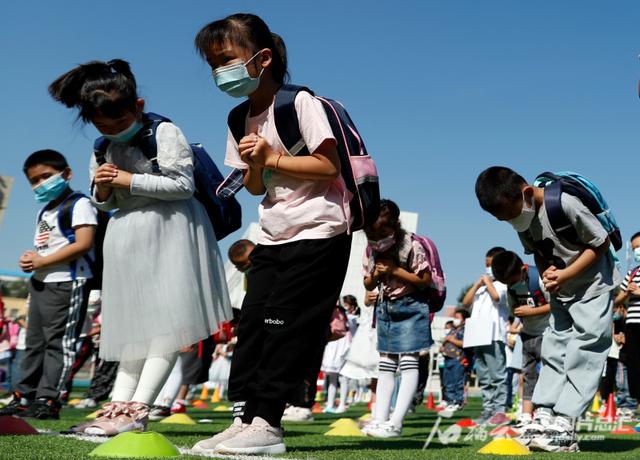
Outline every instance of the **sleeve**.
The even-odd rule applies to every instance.
[[[426,270],[430,268],[428,257],[425,249],[422,244],[417,241],[412,241],[412,246],[410,266],[413,273],[419,275]]]
[[[230,129],[228,129],[225,158],[224,164],[231,167],[241,169],[248,169],[248,165],[243,161],[242,161],[240,157],[238,145],[232,134]]]
[[[297,95],[294,102],[298,118],[301,134],[310,153],[314,153],[317,149],[325,140],[330,139],[336,142],[325,112],[321,102],[310,94],[305,91],[301,91]]]
[[[363,256],[363,272],[362,270],[363,277],[366,277],[370,275],[373,270],[373,258],[370,257],[370,251],[369,247],[366,247]]]
[[[88,198],[80,198],[73,207],[72,219],[72,223],[71,225],[74,229],[81,226],[88,225],[97,226],[97,211]]]
[[[89,174],[90,178],[90,182],[92,185],[92,193],[91,200],[97,209],[107,212],[116,209],[118,207],[114,193],[111,193],[109,197],[106,201],[102,202],[98,201],[96,194],[95,187],[93,187],[94,177],[95,179],[95,173],[98,167],[96,159],[94,154],[92,154],[90,162]]]
[[[546,288],[545,289],[543,281],[541,277],[539,277],[539,283],[540,289],[544,297],[548,304],[550,301],[550,295]]]
[[[167,201],[187,199],[193,195],[195,188],[193,173],[194,163],[193,154],[187,141],[179,128],[173,124],[167,122],[159,125],[156,135],[157,149],[157,159],[162,175],[146,174],[133,174],[130,191],[132,195],[145,196]]]
[[[630,279],[631,275],[634,270],[632,269],[633,270],[629,270],[623,280],[620,286],[621,289],[626,291],[628,289],[628,285],[629,285],[631,281]]]
[[[579,199],[565,193],[561,195],[561,205],[567,217],[577,232],[579,240],[586,245],[595,248],[601,246],[609,236],[595,215],[586,208]]]

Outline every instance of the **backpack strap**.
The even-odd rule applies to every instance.
[[[245,135],[246,118],[250,109],[250,101],[248,98],[247,100],[238,105],[231,110],[228,116],[228,126],[233,137],[238,144]]]
[[[72,192],[61,204],[58,209],[58,229],[71,245],[76,242],[75,232],[72,226],[73,212],[75,205],[79,199],[80,199],[86,196],[80,192]],[[75,259],[69,263],[71,276],[74,281],[77,275],[77,261]]]
[[[310,153],[302,137],[295,106],[295,99],[299,92],[304,91],[314,96],[314,92],[306,87],[286,84],[281,86],[276,94],[274,106],[274,117],[277,131],[280,138],[287,151],[293,156],[300,154],[307,155]]]
[[[568,241],[578,243],[579,241],[577,231],[568,218],[562,207],[561,197],[563,192],[562,187],[562,179],[556,175],[557,179],[549,183],[544,186],[544,198],[545,210],[551,226],[555,233],[560,237]]]

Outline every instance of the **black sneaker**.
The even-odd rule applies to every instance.
[[[6,406],[0,410],[0,416],[5,416],[16,415],[21,416],[22,413],[28,410],[30,403],[24,398],[20,392],[14,392],[12,401]]]
[[[158,421],[163,419],[171,415],[171,408],[167,406],[153,406],[149,413],[149,420],[154,421]]]
[[[34,418],[44,420],[51,419],[58,420],[61,406],[61,402],[51,399],[38,399],[32,403],[27,410],[16,415],[25,418]]]

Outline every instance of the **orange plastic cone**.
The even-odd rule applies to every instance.
[[[432,393],[429,393],[426,405],[425,404],[426,409],[434,410],[435,409],[435,405],[433,395]]]
[[[316,402],[312,408],[312,413],[314,414],[318,414],[322,413],[322,408],[320,404]]]
[[[209,395],[209,390],[206,385],[203,385],[199,400],[204,400],[208,399]]]
[[[608,422],[616,422],[616,410],[617,412],[615,401],[615,397],[612,391],[609,395],[608,399],[602,420]]]
[[[220,388],[216,387],[211,398],[211,403],[219,403],[221,400],[219,389]]]

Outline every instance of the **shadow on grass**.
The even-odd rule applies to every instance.
[[[422,450],[424,444],[424,440],[413,440],[407,439],[388,441],[390,440],[384,440],[364,439],[360,440],[343,438],[342,442],[337,442],[332,446],[326,445],[321,448],[327,449],[330,448],[337,450],[391,450],[395,451],[404,450]],[[462,443],[458,443],[446,445],[434,442],[428,447],[427,451],[442,450],[455,448],[456,449],[464,448],[470,446],[470,444]],[[319,447],[317,445],[313,446],[291,446],[290,453],[300,452],[305,452],[318,451]]]
[[[579,442],[580,450],[582,452],[605,452],[609,453],[614,452],[625,452],[634,450],[640,448],[640,440],[624,439],[613,439],[609,437],[603,440],[583,440]]]

